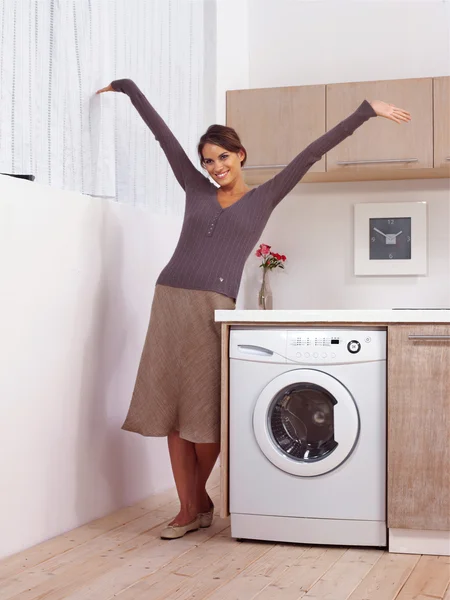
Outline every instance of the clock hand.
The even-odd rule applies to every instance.
[[[395,238],[396,237],[399,236],[402,232],[402,231],[398,232],[397,234],[393,234]]]
[[[374,228],[374,232],[375,231],[386,237],[387,237],[385,233],[384,233],[378,229],[374,227],[373,230]]]

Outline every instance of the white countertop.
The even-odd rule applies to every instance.
[[[425,310],[421,309],[399,310],[388,309],[380,310],[360,310],[356,309],[346,310],[338,310],[215,310],[215,322],[240,323],[276,323],[335,322],[382,323],[450,323],[450,309],[439,309]]]

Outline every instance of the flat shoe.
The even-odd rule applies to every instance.
[[[162,540],[163,539],[169,540],[172,539],[177,539],[183,537],[187,533],[193,531],[198,530],[200,526],[200,521],[198,517],[196,519],[187,524],[183,526],[175,525],[170,525],[163,529],[160,536]]]
[[[211,506],[210,510],[207,512],[198,514],[198,518],[200,522],[200,528],[206,528],[210,527],[213,521],[214,513],[214,504],[213,504],[211,499],[209,498]]]

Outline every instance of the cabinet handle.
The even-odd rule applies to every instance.
[[[412,340],[450,340],[450,335],[408,335],[408,338]]]
[[[408,158],[406,159],[380,159],[366,160],[344,161],[337,161],[336,164],[339,165],[358,165],[369,164],[392,163],[409,163],[418,162],[419,158]]]
[[[284,164],[279,164],[277,165],[257,165],[245,166],[241,169],[243,170],[262,169],[275,169],[284,168],[288,165]]]
[[[341,166],[344,165],[356,165],[373,164],[396,163],[411,163],[420,161],[418,158],[409,158],[407,159],[380,159],[366,160],[344,161],[337,161],[336,164]],[[271,165],[256,165],[244,166],[242,170],[280,169],[285,168],[288,164],[273,164]],[[450,157],[448,157],[444,160],[450,161]]]

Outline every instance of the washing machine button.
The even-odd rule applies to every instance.
[[[322,353],[322,358],[325,358],[323,359],[327,358],[327,353]]]
[[[296,357],[301,358],[302,357],[302,353],[301,352],[297,352],[296,355]]]
[[[368,343],[372,342],[371,341],[371,337],[369,336],[368,336],[365,338],[365,342]]]
[[[361,348],[361,343],[355,340],[351,340],[347,345],[347,348],[350,353],[355,354],[359,352]]]
[[[332,353],[331,354],[331,358],[336,358],[336,354],[334,352]]]
[[[313,355],[314,358],[318,358],[319,355],[316,351]]]
[[[309,358],[310,357],[310,353],[306,352],[304,356],[306,357],[304,358]]]

